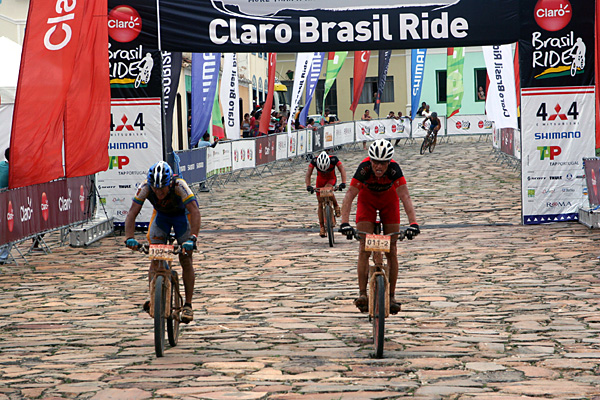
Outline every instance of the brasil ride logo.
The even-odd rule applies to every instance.
[[[567,0],[539,0],[535,7],[535,21],[544,30],[553,32],[558,31],[566,27],[571,20],[572,16],[572,10],[570,2]]]
[[[142,21],[138,12],[132,7],[125,5],[121,5],[112,9],[109,14],[108,23],[108,28],[109,36],[115,41],[124,43],[132,41],[138,37],[142,27]]]

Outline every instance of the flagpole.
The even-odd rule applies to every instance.
[[[160,61],[160,82],[161,94],[160,98],[161,110],[161,132],[162,154],[163,160],[168,162],[173,167],[173,154],[167,152],[166,131],[166,114],[164,92],[164,77],[163,64],[162,49],[161,36],[160,13],[159,0],[156,0],[157,28],[157,32],[158,46]],[[169,153],[171,158],[169,161]]]

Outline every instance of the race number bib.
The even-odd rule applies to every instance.
[[[173,255],[174,245],[158,244],[150,244],[149,247],[149,251],[148,255],[151,260],[157,260],[174,261],[174,253]]]
[[[365,240],[365,251],[375,251],[390,252],[391,237],[386,235],[381,235],[367,234]]]

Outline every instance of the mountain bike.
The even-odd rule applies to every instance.
[[[437,134],[435,134],[432,130],[428,130],[420,149],[420,154],[422,155],[424,154],[426,149],[428,149],[431,154],[434,150],[436,146],[437,142]]]
[[[150,285],[150,301],[149,314],[154,320],[154,340],[156,356],[160,357],[164,356],[165,348],[165,324],[167,332],[168,340],[171,347],[177,346],[180,331],[181,313],[183,305],[183,299],[180,292],[179,279],[177,272],[171,268],[176,254],[181,254],[182,250],[181,246],[170,244],[144,244],[139,247],[138,251],[142,252],[149,255],[150,260],[156,260],[160,261]]]
[[[335,243],[334,234],[334,227],[336,223],[333,203],[334,191],[339,190],[337,186],[332,187],[328,187],[316,188],[315,190],[323,200],[322,205],[324,222],[326,227],[329,244],[330,247],[333,247]]]
[[[398,232],[382,235],[383,227],[381,222],[377,222],[373,234],[367,232],[355,231],[346,237],[350,240],[353,238],[360,241],[363,237],[365,242],[365,251],[371,251],[373,263],[369,265],[368,291],[369,307],[369,320],[372,324],[373,340],[376,358],[382,358],[385,338],[385,319],[389,317],[390,309],[389,274],[389,267],[384,260],[383,252],[388,253],[395,235],[400,242],[407,237],[405,229]]]

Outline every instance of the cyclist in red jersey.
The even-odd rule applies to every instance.
[[[384,233],[398,232],[400,228],[400,211],[399,202],[402,202],[404,210],[407,215],[410,225],[407,231],[407,237],[412,238],[420,233],[419,226],[416,221],[416,215],[409,193],[406,180],[399,165],[392,158],[394,151],[393,145],[385,139],[379,139],[371,144],[368,151],[369,157],[365,158],[358,167],[343,201],[340,232],[346,235],[355,232],[349,223],[351,207],[354,199],[358,194],[356,218],[357,227],[358,231],[373,233],[378,211],[383,225]],[[371,253],[365,251],[364,238],[360,242],[358,262],[359,297],[353,302],[361,312],[368,312],[368,304],[367,291],[369,258]],[[390,313],[395,314],[400,311],[400,304],[395,301],[395,292],[398,273],[398,265],[396,240],[392,240],[390,252],[386,254],[389,270],[390,296]]]
[[[316,186],[318,188],[335,186],[337,179],[335,169],[337,167],[341,175],[342,182],[338,188],[343,189],[346,187],[346,172],[340,160],[334,155],[328,155],[324,150],[318,157],[312,160],[309,164],[305,178],[306,187],[308,192],[314,193],[315,189],[311,185],[311,179],[313,171],[316,167],[317,171]],[[326,237],[326,230],[324,226],[324,217],[323,215],[322,200],[317,192],[317,198],[319,202],[318,213],[318,218],[320,226],[320,237]],[[335,196],[332,199],[336,217],[340,217],[341,211]]]

